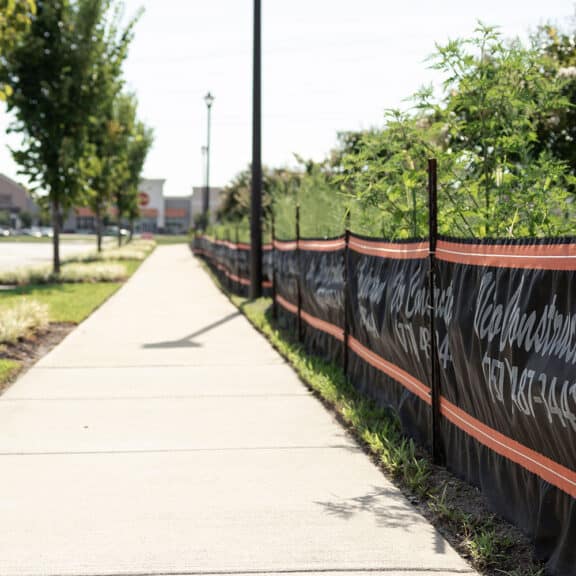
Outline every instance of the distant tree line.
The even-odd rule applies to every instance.
[[[125,91],[123,69],[138,17],[122,23],[122,4],[113,0],[0,0],[0,95],[15,118],[11,130],[22,134],[22,148],[12,152],[22,175],[28,177],[34,191],[46,194],[40,199],[50,209],[54,234],[54,272],[59,273],[61,267],[59,245],[62,220],[67,211],[77,206],[90,206],[97,217],[98,249],[101,250],[102,222],[110,206],[116,207],[119,224],[123,217],[133,222],[138,215],[138,184],[153,137],[152,130],[137,118],[137,101],[135,96]]]

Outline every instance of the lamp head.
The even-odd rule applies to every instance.
[[[205,102],[209,109],[211,107],[215,99],[215,98],[209,91],[204,98]]]

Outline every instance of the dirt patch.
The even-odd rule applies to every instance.
[[[16,378],[31,367],[41,358],[49,352],[63,340],[76,326],[74,323],[52,323],[45,329],[37,332],[12,344],[5,344],[0,347],[0,359],[14,360],[20,363],[21,367],[15,375],[8,381],[0,384],[0,395],[14,382]]]

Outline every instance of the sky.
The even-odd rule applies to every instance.
[[[525,36],[539,25],[550,22],[574,29],[575,0],[485,0],[481,3],[462,0],[262,0],[263,64],[263,163],[269,166],[295,166],[294,154],[320,161],[337,144],[337,132],[382,126],[386,109],[408,106],[406,99],[423,85],[442,81],[437,72],[430,70],[426,58],[435,51],[435,44],[470,35],[479,21],[498,26],[505,37]],[[125,0],[127,16],[144,9],[125,68],[126,86],[138,96],[140,117],[155,130],[155,142],[144,169],[144,177],[166,179],[165,194],[173,196],[190,195],[192,187],[205,185],[205,161],[202,150],[207,138],[207,113],[204,97],[209,90],[213,95],[210,167],[210,185],[223,186],[250,163],[251,151],[252,45],[253,0]],[[3,135],[10,120],[2,109],[0,113],[0,171],[21,181],[7,146],[19,147],[17,135]]]

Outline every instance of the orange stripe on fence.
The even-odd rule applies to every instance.
[[[251,280],[249,278],[241,277],[231,272],[225,265],[217,263],[212,263],[216,268],[221,271],[230,279],[234,281],[243,285],[248,286],[251,284]],[[194,255],[201,255],[211,257],[211,252],[200,249],[193,249]],[[272,281],[262,281],[262,288],[272,288],[273,284]]]
[[[277,294],[276,297],[276,301],[284,308],[288,311],[294,314],[298,314],[298,307],[287,300],[281,296]]]
[[[301,316],[304,321],[312,327],[319,330],[329,334],[334,337],[338,340],[342,342],[344,341],[344,330],[341,328],[335,325],[317,318],[313,316],[302,310],[301,312]]]
[[[360,239],[352,236],[349,241],[349,248],[355,252],[366,255],[394,259],[420,259],[428,257],[429,253],[429,246],[428,242],[411,243],[398,243],[380,242]]]
[[[531,269],[560,270],[576,270],[576,243],[558,244],[512,245],[472,244],[443,241],[438,241],[436,255],[439,260],[454,263],[482,266]]]
[[[301,313],[301,318],[309,325],[314,328],[324,332],[334,337],[338,340],[342,342],[344,341],[344,330],[336,325],[320,319],[302,310]],[[281,296],[277,294],[276,296],[276,300],[280,305],[293,314],[298,315],[298,307],[291,303]]]
[[[387,361],[366,347],[353,337],[349,336],[349,348],[374,367],[391,377],[428,404],[431,404],[431,391],[429,387],[394,364]]]
[[[487,447],[519,465],[570,495],[576,498],[576,472],[571,470],[493,429],[484,424],[445,399],[441,397],[441,412],[449,421]]]
[[[298,240],[298,248],[302,250],[309,251],[328,252],[342,250],[346,247],[346,243],[344,238],[338,238],[340,239],[326,240]]]
[[[275,249],[281,251],[293,251],[299,249],[307,251],[328,252],[343,250],[345,247],[345,241],[343,237],[338,239],[326,240],[301,240],[283,241],[275,240],[274,245]]]
[[[283,251],[292,251],[297,249],[297,242],[295,241],[285,241],[275,240],[274,242],[274,246],[276,250]]]

